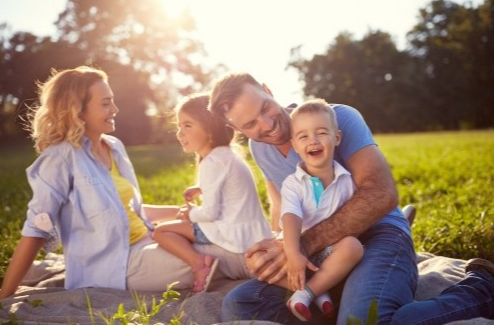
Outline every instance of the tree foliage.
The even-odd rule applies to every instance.
[[[309,96],[323,98],[330,102],[348,104],[358,108],[375,131],[412,131],[411,126],[407,125],[406,120],[413,114],[401,115],[396,113],[398,109],[406,107],[405,112],[413,111],[418,76],[413,75],[415,62],[402,52],[398,51],[389,34],[378,31],[368,33],[361,41],[355,41],[351,35],[347,33],[340,34],[324,54],[315,56],[309,60],[295,60],[290,64],[300,70],[305,82],[304,93]],[[407,98],[411,100],[404,103],[403,98]],[[292,53],[292,59],[296,57],[296,53]]]
[[[408,47],[399,50],[389,33],[371,29],[361,40],[344,31],[328,44],[327,50],[308,59],[301,57],[300,46],[293,48],[289,65],[299,71],[306,97],[322,97],[329,101],[349,104],[359,109],[374,132],[402,132],[432,130],[486,128],[494,126],[494,20],[494,0],[485,0],[480,6],[460,5],[452,1],[434,0],[419,11],[418,22],[407,35]],[[33,105],[36,97],[35,82],[46,80],[52,68],[64,69],[87,63],[108,71],[120,110],[116,135],[129,144],[167,141],[166,113],[181,95],[201,90],[223,68],[208,66],[206,54],[195,30],[195,23],[187,10],[176,16],[159,0],[68,0],[56,23],[58,34],[51,37],[22,32],[12,33],[6,24],[0,25],[0,140],[15,137],[27,137],[22,131],[20,122],[26,111],[26,105]],[[150,117],[150,111],[159,113]]]
[[[59,69],[71,68],[84,64],[100,67],[108,73],[120,110],[116,135],[127,143],[141,143],[163,139],[163,125],[167,122],[164,113],[173,106],[180,95],[201,90],[213,75],[212,68],[201,64],[207,54],[196,37],[194,22],[187,10],[176,16],[169,15],[162,1],[156,0],[68,0],[65,10],[60,14],[56,24],[58,31],[57,37],[38,36],[20,31],[8,37],[7,25],[1,30],[0,93],[0,109],[2,120],[0,124],[0,137],[20,134],[19,120],[25,111],[25,103],[33,103],[35,96],[35,81],[45,81],[52,68]],[[160,118],[149,116],[150,108],[159,113]]]
[[[428,97],[433,113],[431,117],[437,121],[442,121],[444,128],[455,129],[463,125],[475,128],[493,127],[494,123],[494,92],[494,38],[494,0],[487,0],[477,8],[464,7],[449,1],[434,1],[425,8],[420,10],[420,21],[407,36],[411,46],[410,55],[419,58],[422,64],[421,73],[426,76],[424,87],[434,91]]]
[[[494,69],[494,0],[488,0],[477,8],[465,7],[449,1],[437,0],[421,9],[419,23],[408,33],[409,49],[399,51],[389,34],[381,31],[370,31],[360,40],[355,40],[349,33],[341,33],[323,54],[314,55],[311,59],[303,59],[299,53],[300,48],[293,48],[289,65],[298,70],[303,81],[306,96],[323,98],[330,102],[350,104],[360,110],[373,130],[379,132],[387,132],[494,127],[493,91]]]

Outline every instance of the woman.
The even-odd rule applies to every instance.
[[[0,299],[10,296],[15,292],[42,246],[47,250],[53,250],[61,242],[64,252],[66,267],[65,288],[70,289],[85,287],[103,287],[152,291],[165,291],[171,282],[181,281],[174,289],[190,288],[193,280],[190,270],[182,261],[158,247],[151,239],[152,224],[153,218],[174,218],[178,212],[176,207],[166,206],[143,206],[142,200],[134,170],[121,141],[106,134],[115,131],[115,117],[118,112],[106,73],[100,70],[88,67],[80,67],[53,73],[46,83],[39,85],[40,105],[35,111],[30,128],[39,156],[27,170],[28,179],[33,191],[21,237],[6,273],[0,294]],[[216,256],[221,255],[224,260],[219,267],[227,277],[234,278],[250,277],[244,266],[242,254],[231,254],[214,245],[207,245],[205,253]]]

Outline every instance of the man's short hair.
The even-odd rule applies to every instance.
[[[243,72],[231,72],[221,77],[214,82],[211,92],[209,107],[208,108],[212,113],[222,117],[230,110],[234,103],[242,93],[245,84],[251,84],[262,89],[262,85],[250,74]]]

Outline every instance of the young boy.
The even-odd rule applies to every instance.
[[[300,234],[331,215],[353,195],[355,187],[350,173],[333,159],[334,149],[340,142],[342,134],[338,128],[334,111],[323,99],[309,100],[291,112],[291,144],[303,161],[297,165],[296,172],[286,178],[282,187],[281,222],[284,240],[284,248],[288,261],[288,276],[278,284],[295,291],[287,303],[288,309],[298,318],[303,321],[308,321],[312,317],[309,307],[313,299],[325,316],[332,317],[334,307],[327,291],[346,277],[363,256],[363,247],[355,237],[345,237],[335,244],[326,248],[307,259],[300,249]],[[306,267],[315,272],[307,282],[305,275]]]

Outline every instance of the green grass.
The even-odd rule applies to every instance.
[[[418,208],[418,214],[412,229],[417,250],[458,258],[482,257],[494,261],[494,202],[493,198],[494,184],[494,131],[477,131],[471,132],[406,134],[402,135],[379,135],[375,138],[391,166],[400,194],[400,205],[413,204]],[[138,146],[127,149],[134,164],[145,203],[157,204],[182,204],[181,192],[195,181],[195,162],[193,156],[183,154],[178,146]],[[16,147],[0,147],[0,281],[2,279],[16,243],[19,237],[31,191],[27,183],[24,169],[35,159],[34,149],[28,145],[20,145]],[[263,205],[267,209],[266,191],[258,168],[253,167]]]
[[[459,258],[481,257],[494,261],[494,172],[493,168],[494,156],[494,131],[473,131],[471,132],[429,133],[398,135],[383,135],[376,138],[390,165],[399,189],[401,206],[411,203],[418,207],[418,215],[412,229],[416,248],[420,251],[427,251],[440,255]]]

